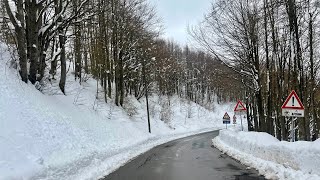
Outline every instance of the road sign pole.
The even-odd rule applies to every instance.
[[[292,124],[291,128],[291,132],[292,130],[291,135],[292,139],[291,142],[295,142],[296,137],[295,139],[296,133],[295,135],[296,128],[295,121],[298,119],[294,117],[292,117],[292,121],[291,126]]]
[[[294,127],[294,118],[290,118],[292,119],[291,122],[291,142],[294,142],[295,141],[295,137],[293,136],[295,136]]]
[[[242,117],[242,112],[240,112],[241,127],[241,128],[243,132],[243,128]]]
[[[295,119],[293,117],[293,142],[295,142]]]

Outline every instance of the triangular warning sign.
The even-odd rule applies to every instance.
[[[230,117],[227,112],[226,112],[223,117],[223,119],[228,120],[230,120]]]
[[[234,111],[246,111],[247,110],[241,101],[239,100],[237,104],[234,109]]]
[[[298,109],[303,110],[304,108],[304,107],[300,99],[295,91],[293,90],[287,98],[281,108],[284,109]]]

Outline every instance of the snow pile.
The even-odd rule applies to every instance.
[[[217,129],[223,127],[222,118],[225,111],[232,111],[232,105],[216,105],[215,109],[206,109],[194,103],[175,97],[166,98],[154,96],[150,100],[152,134],[148,133],[145,102],[143,98],[139,101],[131,97],[127,99],[132,105],[133,109],[114,106],[110,99],[107,100],[111,103],[105,103],[103,98],[96,98],[96,81],[92,78],[80,85],[75,81],[70,69],[67,77],[66,96],[62,95],[57,87],[51,87],[43,90],[44,94],[35,89],[33,85],[24,83],[20,80],[17,71],[9,68],[9,62],[10,56],[6,48],[0,43],[0,179],[96,179],[113,171],[131,159],[153,147],[171,140],[198,133]],[[164,106],[170,100],[169,107]],[[53,86],[58,82],[52,82]],[[132,112],[130,117],[128,111]]]
[[[260,173],[271,179],[320,179],[320,140],[313,142],[298,141],[293,143],[289,142],[280,141],[274,137],[266,133],[260,132],[247,132],[227,130],[220,130],[219,135],[213,141],[213,145],[225,153],[239,160],[246,165],[251,166],[259,170]]]

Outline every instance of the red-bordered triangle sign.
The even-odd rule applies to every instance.
[[[287,98],[281,108],[284,109],[297,109],[304,110],[304,107],[300,99],[295,91],[293,90]]]
[[[234,109],[234,111],[246,111],[247,110],[241,101],[239,100],[236,105]]]
[[[230,117],[227,112],[226,112],[223,117],[224,120],[230,120]]]

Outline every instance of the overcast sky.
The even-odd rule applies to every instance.
[[[204,13],[208,12],[210,8],[212,0],[149,0],[151,4],[155,5],[158,13],[158,16],[162,18],[162,20],[164,27],[164,37],[169,39],[174,40],[184,46],[188,41],[187,25],[195,25],[203,19]]]

